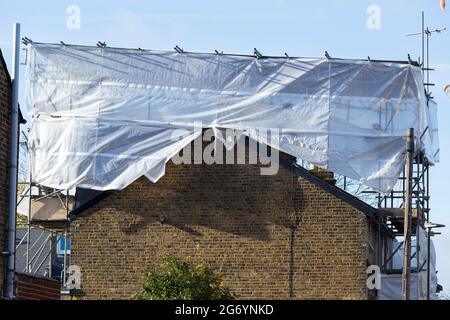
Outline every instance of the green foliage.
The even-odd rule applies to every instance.
[[[28,225],[24,224],[28,222],[28,217],[20,214],[18,214],[16,215],[17,223],[18,223],[16,227],[19,228],[26,228],[27,226]]]
[[[18,214],[17,215],[17,222],[26,222],[28,221],[28,217],[24,215]]]
[[[144,282],[142,290],[135,298],[139,300],[227,300],[235,298],[234,294],[225,285],[220,273],[214,273],[206,264],[193,265],[189,258],[180,260],[172,256],[167,256],[162,259],[162,264],[160,269],[147,271],[144,276]]]

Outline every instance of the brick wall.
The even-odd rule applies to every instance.
[[[0,50],[0,250],[3,251],[6,249],[7,201],[8,197],[8,181],[9,147],[10,115],[10,80],[4,65]],[[6,270],[6,256],[0,255],[0,290],[4,289],[4,281]]]
[[[226,282],[240,298],[295,299],[367,299],[365,270],[368,256],[368,224],[366,216],[351,206],[303,179],[296,177],[288,170],[282,167],[276,176],[261,176],[258,165],[174,165],[169,161],[165,176],[154,185],[145,178],[140,178],[124,190],[117,192],[93,206],[71,223],[72,263],[81,267],[82,296],[87,299],[131,299],[139,291],[144,269],[158,264],[162,255],[171,254],[181,257],[191,256],[195,262],[206,262],[214,268],[222,268]],[[160,224],[160,216],[167,216],[166,224]]]
[[[20,300],[61,300],[60,289],[60,283],[55,280],[34,275],[27,274],[23,273],[16,273],[17,282],[16,295],[15,299]]]

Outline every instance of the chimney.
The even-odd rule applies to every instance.
[[[336,179],[334,179],[334,173],[326,169],[317,167],[318,166],[313,166],[309,171],[326,182],[332,185],[335,185],[336,183]]]

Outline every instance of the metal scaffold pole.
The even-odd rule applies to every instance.
[[[410,273],[411,241],[412,200],[412,182],[414,147],[414,128],[408,128],[407,131],[406,156],[406,164],[405,168],[406,180],[405,201],[404,210],[404,250],[403,259],[402,282],[402,300],[410,300]]]
[[[426,275],[427,279],[426,280],[426,284],[427,300],[430,300],[430,276],[431,276],[430,272],[431,262],[430,264],[431,258],[430,260],[431,242],[431,238],[430,240],[431,234],[431,228],[427,228],[427,246],[426,265]]]
[[[29,179],[29,190],[28,194],[29,194],[28,200],[29,200],[28,206],[27,227],[28,231],[27,234],[26,255],[26,272],[31,272],[30,267],[30,261],[29,256],[30,252],[31,232],[31,222],[32,202],[32,181],[31,166],[29,166],[30,170]]]
[[[65,227],[64,236],[64,251],[63,270],[63,279],[62,283],[64,288],[66,288],[67,282],[66,284],[67,278],[67,247],[68,243],[67,238],[68,235],[67,230],[67,226]],[[66,193],[65,205],[66,213],[66,217],[68,217],[69,213],[69,190],[67,190]]]
[[[11,108],[11,124],[10,147],[9,183],[8,216],[8,257],[7,264],[6,287],[6,292],[5,296],[9,299],[14,299],[15,262],[15,254],[16,220],[17,190],[18,181],[17,180],[18,160],[19,119],[18,104],[19,85],[20,45],[20,24],[15,22],[14,27],[13,36],[12,73]]]

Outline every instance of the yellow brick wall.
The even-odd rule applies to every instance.
[[[205,262],[217,269],[222,268],[226,283],[242,299],[367,299],[365,271],[368,257],[368,222],[364,214],[307,181],[293,176],[291,172],[281,167],[278,174],[273,176],[261,176],[259,165],[175,165],[168,163],[164,177],[155,184],[142,177],[122,191],[118,191],[94,206],[71,223],[72,253],[72,263],[81,267],[82,297],[88,299],[131,299],[139,291],[144,270],[158,264],[162,254],[172,254],[181,258],[189,256],[196,262]],[[168,217],[165,225],[160,223],[160,215]]]

